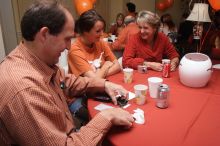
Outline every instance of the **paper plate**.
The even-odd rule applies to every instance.
[[[212,66],[212,68],[219,69],[220,69],[220,64],[216,64]]]

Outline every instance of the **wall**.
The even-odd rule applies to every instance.
[[[2,61],[5,55],[4,45],[2,33],[1,24],[1,20],[0,22],[0,63]],[[0,15],[1,17],[1,12]]]
[[[22,17],[24,12],[27,8],[34,0],[0,0],[0,12],[2,12],[2,25],[3,37],[5,41],[4,43],[6,50],[6,54],[8,54],[11,50],[15,48],[15,47],[21,39],[20,23],[21,17]],[[126,3],[130,1],[136,4],[137,10],[137,11],[144,10],[149,10],[154,12],[155,10],[155,0],[97,0],[96,4],[95,5],[95,9],[102,15],[106,22],[106,26],[107,26],[106,30],[108,30],[111,23],[115,21],[115,18],[117,14],[121,12],[125,14],[126,7]],[[166,12],[170,13],[172,16],[175,23],[176,24],[178,24],[180,20],[180,17],[182,13],[181,5],[181,1],[179,0],[175,0],[174,5],[166,11],[165,12],[161,12],[157,11],[158,14],[161,15]],[[77,19],[78,16],[76,12],[75,7],[73,3],[73,0],[62,0],[64,3],[69,9],[75,19]],[[158,1],[160,0],[156,0],[156,2]]]
[[[0,20],[1,18],[2,34],[3,34],[5,50],[6,54],[7,54],[17,46],[17,41],[15,25],[15,19],[14,19],[12,3],[10,2],[13,0],[0,0],[0,11],[1,15]]]
[[[141,10],[148,10],[153,12],[157,11],[155,12],[160,16],[165,13],[170,13],[172,17],[175,24],[177,25],[179,24],[183,9],[182,11],[181,7],[181,3],[182,4],[180,0],[174,0],[174,2],[173,6],[162,12],[156,9],[155,6],[155,1],[156,3],[160,0],[130,0],[130,2],[134,2],[132,3],[136,4],[136,10],[137,12]]]
[[[12,4],[13,4],[15,18],[16,24],[16,29],[18,41],[18,43],[21,39],[20,22],[20,21],[25,11],[28,7],[34,0],[12,0]],[[110,20],[109,18],[111,17],[109,11],[110,13],[110,5],[111,1],[109,0],[97,0],[96,4],[94,6],[95,9],[103,16],[106,21],[106,24],[110,24]],[[75,20],[79,17],[76,11],[75,6],[73,0],[62,0],[63,3],[68,9],[73,16]],[[117,2],[117,0],[112,0],[116,2]],[[122,1],[123,0],[118,0],[118,1]]]
[[[130,2],[134,3],[136,6],[136,11],[138,12],[142,10],[149,10],[150,11],[155,12],[155,5],[154,7],[155,3],[155,0],[130,0]]]
[[[106,22],[107,29],[106,27],[107,30],[109,25],[110,24],[110,20],[109,18],[111,17],[111,13],[108,13],[112,11],[110,9],[112,0],[102,0],[97,0],[95,4],[94,5],[94,9],[97,10],[98,13],[103,17]],[[79,17],[77,13],[75,7],[75,3],[74,5],[73,0],[65,0],[66,5],[67,4],[70,11],[75,19],[77,19]],[[116,2],[117,0],[113,0],[114,1]],[[118,1],[122,1],[120,0],[118,0]]]
[[[115,22],[117,14],[120,13],[124,13],[123,6],[123,0],[110,0],[110,10],[111,14],[109,19],[110,23],[109,25]]]

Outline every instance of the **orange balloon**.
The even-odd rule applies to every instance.
[[[96,3],[96,0],[90,0],[92,4]]]
[[[164,0],[163,3],[164,3],[166,8],[168,8],[172,6],[174,2],[174,0]]]
[[[212,8],[217,11],[218,10],[220,10],[220,0],[208,0]]]
[[[74,0],[74,2],[76,9],[77,13],[80,15],[84,12],[89,10],[93,8],[93,5],[90,0]]]
[[[163,2],[159,2],[156,4],[156,8],[161,11],[164,11],[166,8],[165,4]]]

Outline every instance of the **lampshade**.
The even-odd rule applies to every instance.
[[[186,20],[192,21],[207,22],[211,22],[211,20],[209,16],[208,9],[208,4],[202,3],[195,3],[193,8],[189,16]]]

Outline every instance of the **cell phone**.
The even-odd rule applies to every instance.
[[[110,96],[108,94],[104,93],[103,94],[99,94],[94,97],[94,101],[95,100],[103,102],[112,102],[112,100]],[[116,99],[117,97],[117,104],[121,107],[125,106],[128,102],[128,100],[122,95],[117,95]]]
[[[128,101],[123,95],[119,95],[117,99],[117,104],[121,107],[125,106],[128,102]]]

